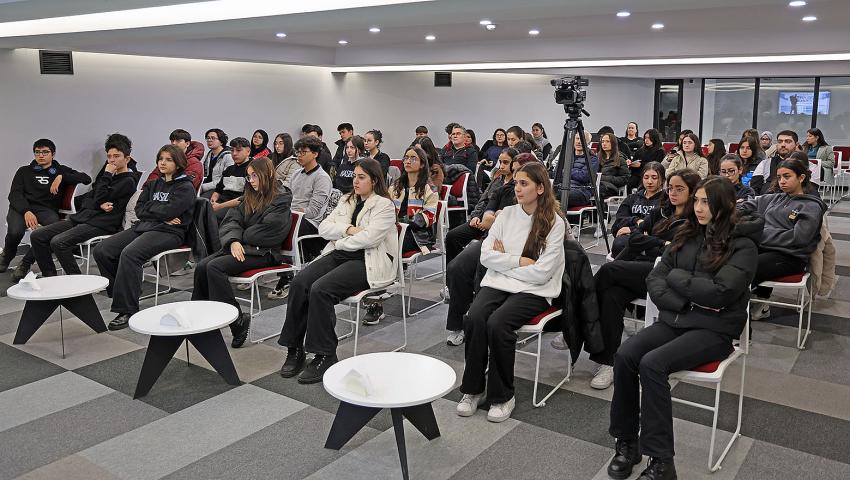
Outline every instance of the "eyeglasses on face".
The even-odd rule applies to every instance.
[[[51,154],[52,152],[49,150],[35,150],[34,153],[35,156],[46,156]]]
[[[726,176],[730,176],[736,173],[737,173],[737,169],[720,169],[719,172],[722,175]]]
[[[259,179],[259,175],[255,172],[247,175],[245,176],[246,180],[251,181],[255,181]]]
[[[415,155],[407,155],[403,157],[403,161],[413,163],[419,161],[419,157]]]
[[[296,151],[296,156],[302,156],[311,153],[311,150],[307,149],[308,150],[300,150]]]

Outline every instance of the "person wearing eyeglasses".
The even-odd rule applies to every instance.
[[[230,140],[231,154],[234,163],[229,166],[222,172],[221,177],[210,197],[210,201],[219,224],[223,221],[229,209],[239,205],[242,196],[244,192],[248,166],[252,159],[250,155],[251,145],[245,137],[238,137]]]
[[[727,154],[721,157],[719,175],[726,178],[734,185],[737,204],[756,196],[752,188],[742,184],[741,177],[744,172],[744,168],[740,158],[735,154]]]
[[[192,300],[212,300],[231,304],[240,310],[240,316],[230,325],[233,336],[232,345],[236,349],[243,345],[247,337],[251,319],[250,313],[242,313],[240,305],[235,299],[228,277],[250,270],[278,265],[282,262],[281,247],[291,227],[290,207],[292,196],[288,188],[278,188],[272,161],[265,156],[254,160],[247,167],[247,186],[240,204],[230,209],[219,227],[219,234],[222,246],[221,250],[207,257],[198,263],[195,270]]]
[[[230,150],[227,145],[228,137],[224,131],[218,128],[213,128],[206,132],[205,137],[209,150],[203,160],[203,167],[205,176],[200,188],[202,197],[210,198],[221,178],[225,170],[234,163]]]
[[[34,141],[33,148],[34,159],[27,165],[18,168],[13,177],[8,197],[9,209],[6,217],[7,229],[2,257],[0,261],[0,273],[7,271],[27,230],[35,230],[41,226],[51,224],[59,220],[59,213],[62,203],[64,187],[79,183],[88,184],[92,181],[88,175],[61,164],[54,159],[56,148],[55,143],[47,138]],[[12,273],[12,280],[16,282],[26,276],[35,260],[34,253],[30,249]]]

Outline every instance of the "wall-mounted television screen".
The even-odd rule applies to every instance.
[[[785,114],[801,114],[812,115],[814,102],[814,94],[810,92],[780,91],[778,94],[779,98],[778,103],[778,113]],[[829,91],[819,91],[817,110],[818,115],[829,115],[830,99],[831,96]]]

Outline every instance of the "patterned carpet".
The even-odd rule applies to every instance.
[[[180,349],[146,398],[132,400],[148,337],[127,330],[96,335],[76,319],[63,321],[67,358],[61,359],[59,315],[43,326],[25,346],[11,346],[24,303],[3,296],[0,300],[0,446],[0,478],[123,479],[208,479],[219,478],[352,479],[401,478],[390,416],[383,411],[340,452],[322,448],[338,404],[320,385],[305,386],[277,375],[285,354],[273,340],[230,351],[243,385],[228,386],[194,350]],[[719,472],[710,475],[706,467],[711,418],[710,413],[675,404],[676,460],[680,478],[745,479],[850,479],[850,360],[850,204],[843,202],[828,216],[838,253],[840,279],[831,297],[816,300],[812,317],[813,331],[805,351],[795,349],[796,317],[791,311],[773,308],[770,320],[753,323],[754,337],[747,368],[742,435]],[[608,478],[604,470],[613,452],[607,431],[611,389],[597,392],[588,386],[596,366],[584,356],[578,361],[572,379],[541,408],[531,407],[533,358],[517,357],[517,406],[512,419],[500,424],[487,423],[484,410],[469,419],[455,416],[455,406],[461,395],[456,390],[433,404],[443,436],[429,443],[406,423],[411,478],[422,479],[577,479]],[[464,349],[445,345],[445,305],[408,320],[409,351],[436,356],[462,373]],[[400,303],[393,298],[386,303],[387,318],[378,325],[362,328],[358,352],[386,351],[401,343]],[[554,385],[563,375],[568,355],[549,347],[550,334],[544,341],[542,380]],[[280,330],[285,305],[263,299],[264,315],[254,323],[258,334]],[[719,440],[727,440],[734,427],[735,395],[722,393]],[[675,396],[709,402],[714,391],[704,386],[673,381]],[[437,296],[441,280],[437,277],[414,286],[414,308]],[[189,299],[192,279],[191,275],[175,278],[174,291],[160,298],[160,303]],[[722,389],[735,393],[741,372],[735,366]],[[106,321],[112,319],[106,295],[95,295]],[[596,247],[590,257],[595,266],[604,261],[604,247]],[[340,344],[339,357],[349,357],[353,348],[350,338]],[[3,292],[9,275],[3,274]],[[437,268],[436,260],[424,267]]]

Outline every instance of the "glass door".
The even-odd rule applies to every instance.
[[[666,79],[664,80],[656,80],[655,85],[654,118],[654,127],[659,131],[664,142],[676,142],[681,131],[681,116],[683,101],[683,79],[674,80]]]

